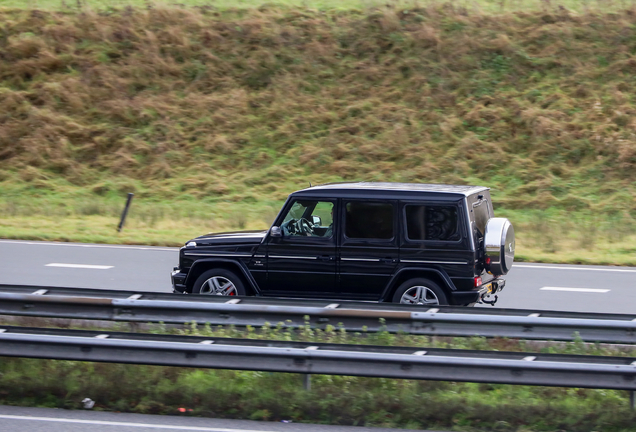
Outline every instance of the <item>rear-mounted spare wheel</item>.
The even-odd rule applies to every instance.
[[[495,276],[507,274],[510,270],[514,261],[515,245],[515,239],[513,226],[507,218],[492,218],[488,220],[485,231],[484,242],[486,270]]]

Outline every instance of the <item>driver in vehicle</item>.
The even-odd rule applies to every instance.
[[[333,234],[333,210],[334,204],[331,202],[319,202],[313,201],[305,202],[299,201],[294,204],[285,218],[285,220],[281,226],[284,235],[293,236],[304,236],[330,238]],[[324,225],[327,221],[330,225]]]

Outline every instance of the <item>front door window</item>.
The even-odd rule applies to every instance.
[[[333,211],[334,203],[323,201],[296,201],[291,207],[284,219],[281,228],[284,236],[301,237],[314,237],[331,238],[333,235]]]

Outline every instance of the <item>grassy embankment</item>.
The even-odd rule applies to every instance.
[[[374,180],[484,184],[492,187],[498,214],[510,217],[518,230],[518,256],[528,260],[636,264],[635,232],[636,126],[633,107],[636,40],[633,36],[636,14],[613,3],[599,12],[593,3],[563,3],[573,11],[548,2],[484,3],[483,10],[457,3],[424,3],[358,10],[354,1],[337,8],[275,7],[224,9],[213,6],[137,9],[99,9],[100,1],[78,11],[76,2],[34,1],[20,4],[42,10],[0,9],[0,237],[15,238],[175,245],[208,230],[267,227],[288,192],[315,183],[344,180]],[[137,193],[126,229],[120,236],[114,232],[126,192]]]
[[[179,414],[179,408],[191,409],[192,415],[263,420],[289,419],[295,421],[457,431],[555,431],[588,432],[594,430],[607,432],[633,430],[636,414],[628,408],[628,392],[601,390],[556,388],[326,376],[312,376],[312,391],[303,391],[300,375],[259,372],[200,370],[183,368],[106,364],[5,358],[0,363],[0,403],[71,408],[80,408],[82,398],[89,397],[96,401],[96,409],[146,413]],[[347,334],[336,329],[289,331],[281,323],[278,327],[244,331],[232,329],[191,328],[184,333],[209,337],[239,337],[320,342],[425,347],[433,346],[466,349],[520,351],[535,352],[531,343],[502,339],[465,338],[445,339],[406,335],[391,335],[385,332],[373,334]],[[545,347],[542,352],[577,354],[633,356],[633,350],[586,345],[578,341],[559,347]],[[154,331],[166,332],[160,325]]]

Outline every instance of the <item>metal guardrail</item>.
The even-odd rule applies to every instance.
[[[289,327],[311,326],[317,328],[342,324],[347,331],[375,331],[404,332],[421,335],[505,337],[531,339],[573,340],[576,331],[584,341],[615,343],[636,343],[636,315],[603,314],[505,309],[438,307],[426,310],[409,305],[364,302],[300,300],[256,297],[237,297],[201,296],[125,291],[6,285],[0,285],[0,314],[63,318],[146,322],[183,323],[187,322],[208,323],[213,325],[260,326],[282,322]]]
[[[513,384],[630,390],[636,390],[636,363],[634,358],[588,356],[398,347],[324,344],[315,343],[251,340],[125,333],[110,333],[74,330],[42,329],[0,326],[0,356],[4,356],[191,367],[250,370],[307,374],[347,375],[392,378]]]

